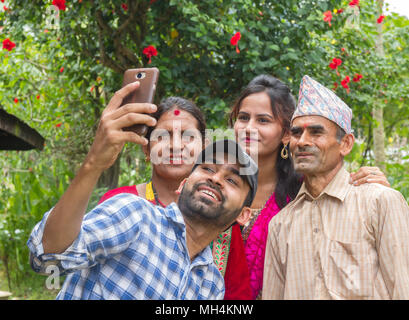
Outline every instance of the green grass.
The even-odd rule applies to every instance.
[[[8,283],[7,277],[3,266],[0,262],[0,291],[8,291],[12,293],[12,296],[8,299],[29,300],[54,300],[59,291],[60,290],[50,290],[46,288],[46,281],[47,277],[45,276],[38,275],[33,272],[26,272],[20,281],[13,278],[13,274],[11,277],[11,289],[9,288]]]

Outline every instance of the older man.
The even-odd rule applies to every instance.
[[[262,299],[409,299],[409,207],[400,193],[390,188],[377,184],[365,184],[354,188],[348,183],[349,174],[343,167],[343,158],[353,149],[354,137],[351,131],[352,110],[331,91],[306,75],[301,82],[298,105],[292,120],[290,148],[296,170],[304,175],[304,182],[296,198],[270,222],[268,240],[266,251]]]

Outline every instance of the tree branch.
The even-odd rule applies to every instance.
[[[48,67],[33,61],[26,57],[25,56],[25,60],[33,65],[42,69],[45,70],[49,71],[51,69]]]
[[[366,146],[366,148],[363,155],[362,160],[360,164],[360,168],[361,167],[364,165],[367,155],[368,151],[369,153],[371,143],[372,141],[372,123],[373,122],[369,121],[368,134],[368,140]]]
[[[101,61],[104,65],[118,73],[122,73],[126,70],[125,69],[124,67],[119,65],[105,53],[105,49],[103,35],[103,31],[102,27],[98,24],[99,28],[98,37],[100,45],[100,55]]]
[[[106,23],[105,22],[102,12],[99,10],[97,10],[96,13],[97,22],[101,29],[109,36],[114,36],[114,30]]]

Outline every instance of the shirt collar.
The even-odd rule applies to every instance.
[[[182,213],[181,212],[179,208],[175,202],[173,202],[163,209],[159,207],[163,211],[165,216],[171,220],[173,222],[177,224],[182,228],[185,229],[185,224]]]
[[[330,182],[324,189],[319,196],[315,198],[316,199],[320,198],[324,194],[334,197],[343,202],[348,192],[350,187],[349,183],[350,175],[342,166],[335,176]],[[295,199],[296,201],[303,196],[306,198],[314,199],[314,198],[308,191],[304,181]]]
[[[212,251],[210,247],[210,245],[209,245],[201,251],[198,255],[196,255],[192,262],[192,267],[199,265],[213,264],[213,258]]]

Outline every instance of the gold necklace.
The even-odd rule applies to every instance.
[[[162,207],[166,207],[160,200],[157,194],[155,189],[154,189],[152,181],[150,181],[150,182],[146,184],[146,199],[149,201],[153,202],[157,205],[161,205]]]

